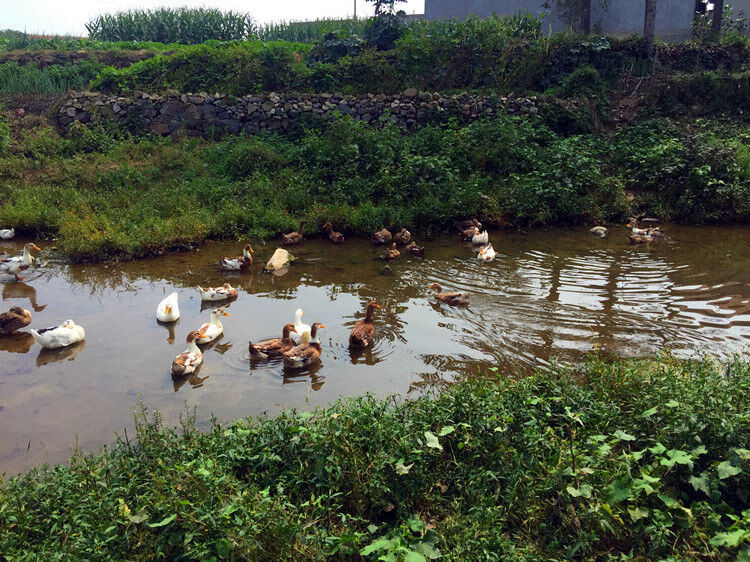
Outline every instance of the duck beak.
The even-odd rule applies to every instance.
[[[293,325],[290,330],[291,331],[295,333],[298,333],[295,327]]]
[[[169,306],[168,305],[165,309],[165,313],[167,313],[167,314],[171,311],[171,307]]]
[[[327,327],[323,324],[319,324],[319,326],[317,327],[321,328],[325,328]]]
[[[38,251],[41,251],[41,248],[37,247],[39,246],[34,245],[34,249]]]
[[[229,313],[225,312],[222,313],[227,317],[231,317]]]
[[[380,305],[376,303],[375,307],[376,305],[376,308],[380,309],[381,307],[382,309],[381,305]]]
[[[632,222],[628,222],[626,226],[628,227],[632,227]]]

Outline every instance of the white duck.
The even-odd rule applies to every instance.
[[[225,283],[222,287],[204,288],[199,286],[198,288],[201,294],[201,299],[204,301],[218,301],[237,297],[238,293],[237,289],[233,288],[229,283]]]
[[[309,335],[311,330],[310,326],[302,322],[302,316],[305,314],[301,308],[297,308],[295,315],[295,319],[294,326],[296,331],[296,335],[290,336],[298,343],[302,343],[305,341],[309,341]]]
[[[12,229],[0,229],[0,239],[4,240],[8,240],[13,239],[15,235],[15,231],[14,228],[10,228]]]
[[[11,274],[15,276],[16,280],[20,281],[24,279],[18,275],[19,273],[24,270],[29,268],[33,263],[33,258],[31,255],[31,250],[39,250],[41,249],[31,242],[25,245],[21,256],[16,256],[0,260],[0,273]]]
[[[171,366],[171,372],[173,376],[180,376],[189,375],[193,373],[203,361],[203,354],[196,344],[196,342],[202,335],[196,331],[191,331],[188,335],[186,340],[188,344],[188,349],[174,359]]]
[[[477,256],[479,260],[484,261],[489,261],[493,260],[496,256],[496,252],[491,244],[487,244],[487,245],[480,248],[478,256]]]
[[[51,349],[65,347],[81,341],[85,339],[85,332],[82,326],[76,325],[73,320],[68,319],[62,324],[54,327],[38,330],[31,329],[30,331],[35,341],[40,344],[43,348]]]
[[[223,326],[220,320],[221,316],[231,317],[228,313],[221,308],[216,308],[211,313],[209,322],[202,325],[199,330],[200,336],[197,340],[197,344],[203,344],[212,341],[220,336],[223,332]]]
[[[475,245],[483,245],[487,244],[489,240],[488,237],[488,233],[486,230],[480,233],[479,228],[475,227],[475,233],[472,238],[472,243]]]
[[[159,303],[156,312],[157,321],[168,323],[177,321],[180,317],[180,313],[178,303],[178,292],[173,292]]]

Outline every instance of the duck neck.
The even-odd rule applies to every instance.
[[[26,265],[30,265],[31,263],[32,257],[30,253],[29,249],[24,247],[22,259],[22,262]]]
[[[214,314],[212,314],[211,318],[209,323],[215,325],[219,327],[223,327],[222,326],[221,322],[218,316]]]
[[[197,345],[195,340],[193,340],[188,343],[188,347],[187,351],[190,353],[195,353],[202,354],[202,353],[200,349]]]
[[[290,327],[285,325],[282,332],[282,341],[286,342],[290,340]]]
[[[375,307],[368,307],[366,312],[366,316],[364,320],[365,323],[372,323],[372,318],[374,313]]]

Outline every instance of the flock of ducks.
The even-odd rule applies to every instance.
[[[294,322],[283,325],[281,338],[274,338],[255,343],[249,342],[248,347],[251,360],[262,362],[281,357],[285,368],[296,369],[307,367],[319,359],[321,354],[321,343],[317,332],[326,326],[320,322],[314,322],[311,326],[302,322],[303,310],[297,309]],[[176,377],[191,375],[203,363],[203,354],[199,346],[216,340],[223,332],[222,317],[231,317],[222,307],[211,310],[209,321],[187,335],[188,348],[174,359],[171,366],[171,374]],[[62,348],[85,340],[85,330],[70,319],[57,326],[30,331],[35,341],[47,349]],[[382,256],[387,260],[396,260],[401,254],[399,247],[415,256],[423,256],[425,249],[414,242],[409,231],[403,228],[394,234],[384,228],[372,234],[372,242],[376,245],[391,245]],[[476,218],[456,223],[461,239],[479,247],[478,257],[479,261],[492,261],[496,256],[496,252],[489,240],[489,235]],[[361,349],[371,345],[375,331],[373,317],[380,305],[372,299],[366,306],[365,317],[352,328],[348,341],[350,348]],[[24,280],[19,274],[38,262],[31,252],[42,250],[31,241],[25,245],[21,255],[0,259],[0,273],[14,275],[16,280]],[[20,307],[14,307],[0,315],[0,336],[9,335],[29,325],[32,320],[31,312]],[[180,317],[178,292],[173,292],[159,303],[156,310],[156,319],[162,323],[175,323]],[[240,293],[228,283],[218,287],[197,287],[202,301],[234,301]],[[224,257],[219,264],[226,271],[247,272],[252,265],[253,248],[249,244],[243,247],[241,256],[232,258]],[[631,228],[630,244],[646,244],[664,235],[660,227],[638,228],[638,219],[632,218],[627,226]],[[439,282],[428,287],[436,292],[432,295],[438,302],[458,306],[469,305],[469,292],[444,292]],[[281,236],[283,245],[288,246],[302,243],[304,220],[298,230]],[[323,227],[332,243],[343,244],[345,239],[343,234],[334,230],[328,221]],[[14,238],[14,229],[0,229],[0,239],[7,240]],[[603,227],[593,227],[590,234],[603,238],[608,231]]]

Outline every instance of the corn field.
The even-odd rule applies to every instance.
[[[282,40],[303,43],[311,43],[321,39],[329,33],[335,33],[339,35],[355,35],[363,37],[368,19],[348,19],[342,20],[324,19],[307,22],[289,22],[268,24],[255,30],[255,35],[259,40],[270,41]]]
[[[224,12],[216,9],[200,8],[180,8],[174,9],[163,8],[152,10],[134,10],[98,16],[85,25],[91,38],[103,41],[152,41],[166,43],[196,44],[212,39],[228,41],[245,39],[253,35],[254,25],[249,14],[230,11]]]

